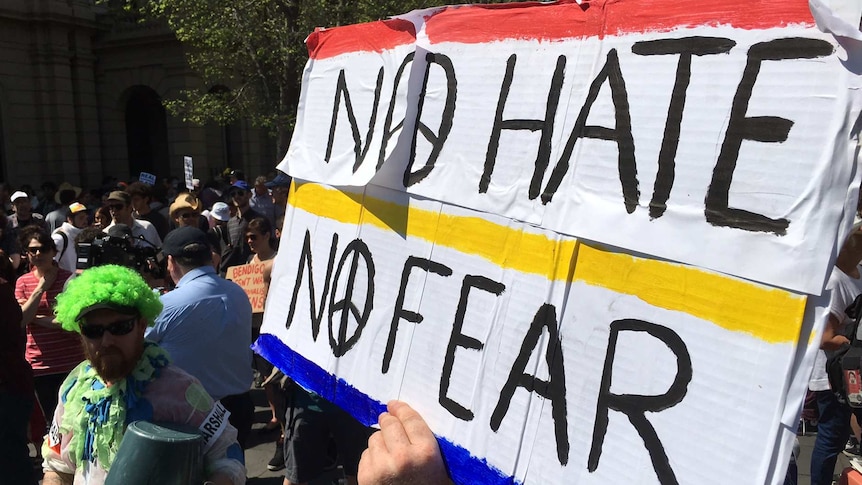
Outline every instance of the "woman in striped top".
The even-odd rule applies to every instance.
[[[21,324],[25,327],[27,338],[25,356],[33,370],[35,391],[44,416],[52,416],[57,405],[59,388],[68,373],[84,359],[81,341],[77,334],[63,330],[54,319],[54,308],[56,296],[62,291],[66,280],[73,274],[59,267],[54,260],[56,253],[56,246],[48,233],[40,227],[29,226],[22,230],[19,239],[23,253],[29,260],[31,271],[21,276],[16,282],[15,295],[22,308],[23,316]]]

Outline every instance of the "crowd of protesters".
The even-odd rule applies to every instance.
[[[278,370],[258,356],[253,363],[250,343],[260,332],[261,314],[253,315],[248,299],[240,287],[222,278],[231,266],[262,262],[268,281],[284,215],[290,179],[283,174],[256,177],[251,185],[240,170],[226,170],[222,176],[188,190],[171,177],[157,185],[106,178],[99,188],[86,190],[65,182],[58,186],[47,181],[37,189],[0,184],[0,208],[5,224],[0,224],[0,302],[8,319],[4,320],[0,372],[0,415],[5,422],[0,425],[0,452],[17,483],[31,483],[32,470],[26,449],[28,440],[44,455],[46,477],[54,478],[73,473],[63,465],[69,462],[40,444],[51,436],[52,419],[66,404],[61,396],[71,391],[70,372],[80,377],[79,364],[87,358],[94,365],[100,358],[82,352],[105,335],[104,328],[94,340],[73,324],[74,332],[63,327],[56,314],[58,296],[89,266],[123,264],[132,267],[161,300],[161,311],[147,323],[146,340],[170,356],[172,364],[193,376],[213,399],[226,408],[239,445],[245,446],[252,425],[253,405],[248,392],[254,383],[265,386],[273,415],[263,430],[282,433],[268,468],[278,470],[285,468],[285,435],[305,417],[304,410],[293,406],[304,396],[320,399],[291,385],[289,379],[274,378]],[[300,483],[329,465],[329,432],[322,431],[324,463],[289,452],[292,465],[285,482]],[[353,440],[352,463],[345,466],[355,478],[358,458],[365,446],[368,433],[363,429]],[[296,417],[297,424],[285,420],[289,408]],[[113,340],[125,335],[108,326]],[[138,255],[152,255],[142,264],[135,260]],[[108,250],[119,241],[119,254]]]
[[[0,460],[7,483],[26,484],[104,484],[118,453],[127,426],[138,420],[198,426],[204,436],[213,432],[204,448],[203,466],[207,484],[245,484],[244,452],[255,415],[249,389],[263,386],[272,414],[260,431],[280,433],[268,469],[285,471],[284,485],[308,483],[339,465],[348,483],[379,484],[386,483],[442,484],[449,481],[434,435],[419,415],[406,404],[394,400],[380,417],[380,431],[375,433],[315,393],[302,388],[259,356],[252,356],[250,344],[260,334],[262,314],[253,312],[246,293],[225,277],[232,266],[260,263],[267,292],[286,207],[290,178],[282,173],[256,177],[250,185],[241,171],[227,169],[222,176],[188,190],[171,177],[157,185],[106,178],[99,188],[86,190],[63,181],[58,187],[48,181],[39,187],[0,185],[0,311],[3,315],[0,340]],[[32,443],[40,456],[30,457],[28,443]]]

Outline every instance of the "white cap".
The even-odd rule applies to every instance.
[[[20,198],[29,198],[29,197],[25,192],[21,191],[15,191],[11,196],[9,201],[13,202]]]
[[[219,221],[225,222],[230,219],[230,210],[227,204],[223,202],[217,202],[213,204],[211,212],[213,218]]]

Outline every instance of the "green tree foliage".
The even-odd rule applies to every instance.
[[[279,155],[285,153],[295,118],[302,72],[307,56],[304,40],[316,27],[329,27],[382,19],[415,9],[438,5],[439,0],[115,0],[108,0],[110,4],[120,3],[125,11],[140,16],[141,21],[164,21],[185,46],[190,66],[207,88],[203,90],[184,90],[179,97],[164,102],[169,111],[185,120],[200,124],[211,121],[224,125],[241,118],[248,120],[254,126],[268,129],[276,137]],[[497,3],[493,0],[469,3]],[[212,88],[226,85],[228,89]]]

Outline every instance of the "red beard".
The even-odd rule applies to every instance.
[[[103,380],[107,382],[114,382],[122,379],[128,376],[134,369],[143,351],[143,342],[141,342],[138,349],[133,356],[124,356],[122,352],[117,348],[113,346],[107,348],[103,348],[92,354],[86,345],[84,347],[85,354],[92,366]]]

